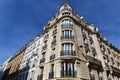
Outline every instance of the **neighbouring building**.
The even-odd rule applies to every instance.
[[[21,49],[13,56],[8,60],[7,65],[5,71],[5,77],[4,75],[2,80],[18,80],[18,78],[19,68],[24,55],[26,47],[24,47]]]
[[[80,16],[76,14],[74,14],[73,9],[69,4],[65,2],[60,8],[58,12],[52,19],[48,21],[47,25],[44,26],[43,32],[41,36],[37,36],[31,41],[27,44],[23,58],[18,64],[21,67],[14,67],[16,66],[15,61],[19,60],[18,59],[17,56],[12,57],[8,62],[7,69],[6,67],[6,72],[8,72],[8,75],[9,79],[2,79],[5,80],[120,80],[120,50],[107,41],[107,39],[103,36],[102,36],[97,27],[96,27],[92,24],[89,23],[84,20],[83,16]],[[19,69],[19,73],[17,75],[17,79],[15,76],[11,77],[12,72],[18,72],[18,68]]]
[[[2,79],[3,73],[3,66],[0,66],[0,80]]]
[[[4,63],[3,66],[3,70],[2,79],[0,80],[7,80],[7,78],[10,68],[9,70],[8,63],[11,58],[12,57],[8,58]]]
[[[39,36],[37,36],[29,42],[26,48],[24,57],[20,66],[19,71],[20,69],[19,75],[19,79],[17,80],[36,80],[34,79],[35,73],[35,71],[37,66],[38,58],[38,53],[39,55],[42,40],[43,39]]]

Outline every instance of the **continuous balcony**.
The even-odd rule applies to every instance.
[[[49,72],[49,79],[53,79],[54,77],[54,72]]]
[[[61,40],[72,40],[73,41],[74,40],[74,36],[61,36]]]
[[[102,65],[100,60],[97,59],[91,56],[87,55],[86,58],[91,64],[94,64],[100,66]]]
[[[56,59],[55,58],[55,54],[53,54],[50,56],[50,60]]]
[[[76,55],[75,51],[71,50],[62,50],[60,56],[76,56]]]
[[[113,71],[114,72],[119,74],[120,76],[120,69],[116,67],[112,66],[111,67]]]
[[[42,58],[40,61],[40,63],[44,63],[45,62],[45,58]]]
[[[42,50],[46,50],[47,49],[47,45],[44,45],[42,48]]]
[[[65,77],[70,78],[68,77],[72,78],[75,78],[77,74],[77,72],[75,71],[61,71],[61,77],[67,78]]]
[[[73,24],[61,24],[61,27],[64,28],[73,28]]]

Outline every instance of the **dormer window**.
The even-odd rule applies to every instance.
[[[66,4],[64,7],[64,10],[68,10],[68,6]]]
[[[64,15],[62,16],[69,15],[71,14],[69,12],[65,12],[61,14]]]

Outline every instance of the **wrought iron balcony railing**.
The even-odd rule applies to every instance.
[[[73,28],[73,24],[61,24],[62,29],[64,27],[70,28]]]
[[[61,77],[74,77],[72,78],[76,77],[77,72],[75,71],[61,71]]]
[[[51,45],[55,45],[56,43],[56,39],[52,41]]]
[[[54,72],[49,72],[49,79],[55,78],[54,77]]]
[[[74,36],[70,35],[72,36],[61,36],[61,40],[74,40]]]
[[[53,54],[50,56],[50,60],[56,59],[55,58],[55,54]]]
[[[71,50],[62,50],[60,55],[63,56],[76,56],[76,55],[75,51]]]
[[[112,66],[111,65],[112,70],[120,74],[120,69],[116,67]]]
[[[89,62],[96,64],[100,66],[101,66],[101,61],[91,56],[87,55],[86,57]]]

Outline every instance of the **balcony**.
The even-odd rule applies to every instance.
[[[120,69],[116,67],[112,66],[111,67],[114,72],[115,72],[120,74]]]
[[[44,45],[42,48],[42,50],[46,50],[47,49],[47,45]]]
[[[50,34],[46,34],[44,38],[44,39],[48,39],[49,35]]]
[[[96,65],[101,66],[101,61],[91,56],[87,55],[86,57],[89,62]]]
[[[56,44],[56,39],[54,39],[51,44],[52,46]]]
[[[86,33],[84,32],[82,32],[83,37],[86,38]]]
[[[42,58],[40,61],[40,63],[44,63],[45,62],[45,58]]]
[[[89,47],[88,43],[85,43],[84,41],[84,47],[87,48]]]
[[[76,56],[76,55],[75,51],[71,50],[62,50],[60,56]]]
[[[50,56],[50,60],[56,59],[55,58],[55,54],[53,54]]]
[[[54,77],[54,72],[50,72],[49,75],[49,79],[53,79]]]
[[[77,73],[76,71],[61,71],[61,77],[70,77],[75,78]]]
[[[61,24],[61,27],[64,28],[73,28],[73,24]]]
[[[54,29],[53,31],[53,35],[57,33],[57,29]]]
[[[74,40],[74,36],[61,36],[61,40]]]
[[[90,36],[89,35],[89,40],[92,41],[93,41],[92,37]]]
[[[43,80],[43,74],[39,74],[41,75],[38,75],[38,79],[36,80]]]
[[[105,62],[105,66],[108,68],[109,68],[109,64]]]
[[[96,52],[95,48],[91,46],[92,53],[93,51],[95,53]]]

